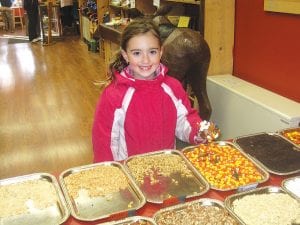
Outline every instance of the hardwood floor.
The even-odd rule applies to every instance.
[[[0,38],[0,179],[37,172],[59,173],[66,169],[77,166],[92,163],[91,128],[95,106],[101,92],[100,86],[94,85],[94,81],[104,79],[103,68],[103,60],[98,53],[92,53],[87,50],[87,45],[80,40],[79,35],[56,41],[54,45],[44,46],[40,43],[36,44],[26,43],[8,44],[6,39]]]

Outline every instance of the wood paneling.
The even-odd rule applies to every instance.
[[[211,51],[211,61],[209,70],[208,75],[224,74],[231,74],[233,69],[233,57],[234,35],[234,29],[235,7],[235,0],[210,0],[205,2],[205,13],[204,36],[210,47]]]
[[[87,51],[87,45],[82,42],[79,37],[70,37],[66,39],[49,46],[28,43],[20,44],[6,44],[5,39],[1,39],[0,58],[0,173],[0,179],[8,177],[37,172],[59,172],[72,167],[92,163],[93,155],[91,141],[91,130],[95,105],[102,90],[93,83],[97,80],[104,79],[105,75],[102,61],[98,54]]]

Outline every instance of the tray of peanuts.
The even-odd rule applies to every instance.
[[[231,216],[229,212],[225,208],[223,202],[213,199],[207,198],[203,198],[197,200],[168,207],[161,209],[154,214],[154,219],[157,225],[178,225],[195,224],[199,225],[216,224],[239,225],[239,221],[235,217]]]
[[[299,147],[300,147],[300,127],[296,127],[298,128],[291,128],[285,129],[278,131],[279,134],[296,145]]]
[[[267,181],[269,178],[269,173],[256,162],[248,157],[246,154],[240,151],[233,143],[222,141],[217,142],[211,142],[207,144],[201,144],[197,146],[186,147],[182,151],[184,155],[205,178],[209,183],[211,188],[220,191],[227,191],[258,184]]]
[[[0,180],[0,225],[31,225],[35,224],[42,225],[56,225],[64,223],[70,215],[70,213],[56,178],[52,175],[47,173],[36,173],[15,177]]]
[[[167,200],[175,198],[184,199],[196,196],[199,196],[205,193],[209,190],[209,185],[199,172],[185,159],[181,152],[174,150],[164,150],[133,156],[124,161],[126,167],[146,197],[146,201],[159,204],[163,203]]]
[[[224,203],[226,208],[237,218],[241,221],[243,225],[295,225],[300,224],[300,202],[295,199],[295,198],[284,191],[281,187],[275,186],[265,186],[267,187],[258,188],[240,193],[231,195],[226,198]]]
[[[284,190],[296,198],[300,200],[300,176],[295,176],[297,177],[293,177],[287,178],[282,181],[282,185],[281,185]]]
[[[99,225],[156,225],[155,221],[151,218],[140,216],[132,216],[134,217],[129,217],[125,219],[116,221],[109,222],[98,224]]]
[[[71,211],[71,215],[75,218],[82,221],[94,221],[99,219],[108,218],[116,214],[123,213],[130,213],[142,207],[146,202],[144,195],[142,193],[124,168],[123,164],[116,162],[102,162],[69,169],[60,174],[59,180],[64,194]]]

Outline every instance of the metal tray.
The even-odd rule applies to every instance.
[[[268,172],[279,175],[285,175],[294,174],[300,172],[300,148],[288,141],[284,138],[278,134],[274,133],[269,133],[264,132],[260,133],[238,137],[234,139],[234,143],[243,151],[251,157],[259,161],[265,167]]]
[[[300,199],[300,176],[295,177],[287,178],[282,181],[282,185],[281,185],[284,190],[291,195],[298,199]]]
[[[0,225],[30,225],[34,224],[45,225],[56,225],[64,223],[70,215],[68,208],[63,195],[56,179],[53,175],[46,173],[35,173],[22,176],[14,177],[6,179],[0,180],[0,188],[8,188],[8,192],[1,197],[0,201],[4,201],[7,196],[9,202],[9,196],[10,190],[13,194],[14,202],[12,202],[13,205],[20,204],[19,206],[24,208],[19,212],[14,215],[5,217],[0,217]],[[44,190],[47,194],[52,191],[52,186],[56,196],[53,200],[53,204],[50,204],[52,200],[51,199],[49,205],[42,209],[43,205],[42,206],[43,197],[42,193],[35,193],[35,190],[31,190],[29,182],[35,182],[34,185],[39,185],[39,183],[36,184],[36,182],[45,182],[50,183],[49,190]],[[30,191],[29,195],[27,200],[26,194],[19,190],[24,190],[26,187],[26,191]],[[40,199],[35,201],[35,197]],[[27,210],[27,212],[23,212],[23,209]],[[2,212],[5,209],[1,209]],[[19,199],[19,202],[16,200]]]
[[[259,221],[266,222],[262,224],[278,224],[280,225],[284,223],[278,223],[279,220],[282,220],[283,216],[283,211],[287,211],[291,212],[291,208],[295,213],[294,216],[298,213],[298,219],[300,215],[299,211],[300,207],[300,203],[294,198],[286,192],[280,187],[274,186],[265,186],[267,187],[257,188],[253,190],[231,195],[226,198],[224,203],[226,208],[230,211],[232,215],[236,217],[243,225],[247,224],[245,220],[247,218],[242,218],[243,216],[237,212],[234,211],[234,201],[242,199],[245,197],[253,196],[258,198],[255,200],[261,201],[261,200],[266,202],[259,202],[251,204],[249,201],[245,207],[245,203],[242,208],[245,212],[246,216],[249,216],[251,220],[255,218],[259,220],[251,223],[258,225]],[[271,196],[267,201],[262,195],[269,194],[278,194],[280,193],[285,194],[295,200],[294,203],[298,205],[298,207],[296,210],[291,204],[287,205],[292,207],[287,209],[287,206],[283,206],[270,201],[275,196]],[[279,213],[277,207],[281,207],[282,206],[282,211],[281,208]],[[292,223],[285,223],[288,224],[294,224]],[[276,215],[276,217],[273,216]],[[287,222],[287,220],[284,221]]]
[[[227,210],[224,206],[223,202],[214,199],[208,198],[203,198],[197,200],[165,208],[161,209],[155,213],[153,217],[155,222],[159,225],[159,218],[165,214],[169,214],[167,218],[174,218],[174,214],[171,213],[180,213],[185,209],[191,206],[193,206],[197,205],[206,207],[213,206],[223,210],[228,211]],[[233,225],[238,225],[240,222],[228,212],[228,216],[232,219],[230,224],[228,220],[227,223],[226,223],[223,217],[223,216],[227,214],[223,213],[221,214],[222,218],[218,217],[218,221],[222,221],[224,224]],[[206,216],[201,216],[201,217],[207,219],[205,220],[212,219],[216,219],[216,214],[213,214],[211,210],[210,212],[208,212]],[[207,222],[207,224],[212,224],[216,224],[216,220],[215,223],[211,221]],[[194,218],[194,219],[199,221],[199,218]],[[200,217],[201,211],[199,211],[199,217]],[[185,218],[184,221],[186,223],[187,218]],[[180,219],[184,216],[180,215]],[[195,212],[193,214],[195,217]],[[180,224],[175,224],[178,225]]]
[[[116,221],[109,222],[98,224],[99,225],[156,225],[155,221],[151,218],[140,216],[132,216],[134,217],[129,217],[125,219]]]
[[[242,156],[253,164],[262,177],[262,179],[254,182],[250,182],[250,181],[241,185],[235,185],[235,187],[229,188],[225,188],[217,187],[217,185],[214,186],[208,177],[206,177],[204,173],[202,173],[192,161],[185,155],[184,155],[193,165],[206,179],[209,183],[211,188],[212,189],[220,191],[224,191],[235,190],[241,187],[242,186],[247,186],[256,185],[257,187],[257,184],[266,182],[269,178],[269,173],[258,163],[242,151],[234,144],[230,142],[222,141],[218,141],[220,142],[214,142],[212,143],[216,144],[221,147],[227,146],[231,148],[231,149],[235,149],[239,154],[240,152]],[[215,172],[218,173],[217,176],[221,170],[226,170],[229,166],[229,165],[233,163],[227,162],[227,164],[218,164],[219,167],[215,167]],[[194,150],[194,148],[199,146],[189,146],[191,147],[187,147],[182,150],[182,153],[185,154]],[[237,164],[235,168],[238,171],[233,172],[231,176],[239,176],[235,174],[237,173],[238,174],[243,168],[242,166]],[[224,177],[220,177],[220,182],[226,178],[227,179],[228,179],[228,175]],[[216,157],[223,157],[215,154],[212,156]],[[221,169],[220,166],[225,166]],[[214,163],[215,166],[218,163]],[[221,150],[224,151],[224,149]],[[211,174],[208,175],[211,176]]]
[[[275,133],[277,133],[283,137],[284,138],[291,142],[297,146],[300,147],[300,140],[296,140],[298,141],[292,139],[291,137],[288,137],[285,135],[293,132],[296,132],[298,136],[299,133],[300,135],[300,127],[296,127],[294,128],[289,128],[280,130]]]
[[[122,213],[126,213],[134,212],[138,209],[142,207],[146,202],[144,195],[142,193],[124,168],[124,166],[117,162],[102,162],[104,163],[99,163],[82,166],[69,169],[60,174],[59,180],[64,194],[68,203],[70,207],[72,216],[79,220],[86,221],[92,221],[100,219],[107,218],[116,214]],[[89,173],[89,171],[100,168],[103,166],[114,167],[119,169],[125,176],[129,185],[126,189],[111,193],[101,196],[90,197],[86,189],[82,189],[78,192],[79,196],[74,199],[70,194],[65,181],[65,178],[73,174]],[[108,175],[104,180],[109,181],[109,180],[118,182],[115,178]],[[94,178],[83,182],[96,182],[98,178]],[[111,186],[108,183],[105,187]],[[97,188],[101,188],[99,185]],[[80,184],[77,185],[80,187]]]
[[[176,150],[162,150],[164,151],[159,151],[133,156],[124,161],[125,166],[144,194],[148,202],[157,203],[162,203],[166,200],[173,198],[183,199],[201,195],[205,193],[209,190],[209,185],[199,172],[196,170],[182,154],[182,153]],[[159,157],[159,159],[163,159],[164,156],[167,157],[171,155],[175,155],[179,157],[188,172],[189,172],[190,176],[183,176],[181,172],[172,167],[169,177],[157,172],[158,170],[156,162],[145,161],[145,164],[138,168],[141,174],[143,171],[144,175],[142,173],[143,182],[139,181],[137,177],[136,178],[132,170],[128,165],[134,160],[147,160],[154,156],[155,157]],[[146,172],[151,172],[153,175],[145,175]],[[146,171],[148,166],[152,168],[148,171]]]

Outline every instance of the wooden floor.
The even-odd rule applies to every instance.
[[[95,105],[101,92],[101,88],[93,83],[104,78],[103,69],[103,61],[98,53],[89,52],[86,44],[82,42],[78,36],[70,36],[44,47],[41,43],[36,44],[26,43],[8,44],[7,39],[3,38],[3,30],[0,34],[0,179],[37,172],[59,173],[68,168],[92,163],[91,129]]]

